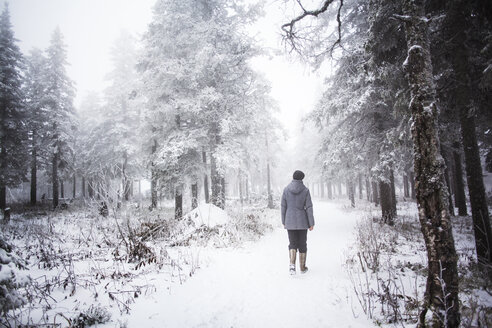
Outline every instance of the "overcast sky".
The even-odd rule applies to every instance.
[[[50,38],[54,29],[59,25],[67,46],[69,67],[67,68],[70,78],[75,82],[77,90],[76,106],[88,91],[102,91],[105,84],[105,74],[111,70],[110,50],[115,40],[123,29],[141,36],[152,18],[152,7],[156,0],[9,0],[9,6],[15,36],[23,53],[27,54],[31,48],[36,47],[44,50],[48,47]],[[311,69],[282,55],[277,55],[270,58],[262,58],[254,61],[255,68],[265,74],[272,84],[272,95],[277,101],[281,110],[280,118],[289,130],[293,129],[304,113],[311,109],[320,95],[322,78],[317,74],[311,73]],[[284,19],[284,8],[281,1],[269,0],[267,7],[267,16],[259,20],[258,24],[252,29],[265,47],[279,50],[283,49],[280,42],[280,26]],[[3,9],[4,0],[0,0]]]

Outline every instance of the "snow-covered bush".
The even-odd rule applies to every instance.
[[[26,276],[18,270],[24,267],[24,265],[22,261],[12,253],[11,246],[4,241],[2,235],[0,235],[0,312],[4,317],[8,311],[22,306],[25,302],[24,297],[18,292],[18,288],[26,284],[27,280]]]
[[[69,319],[70,327],[77,328],[83,328],[92,326],[98,324],[103,324],[109,322],[111,318],[111,316],[107,309],[103,307],[91,305],[87,310],[80,312],[74,319]]]
[[[365,314],[379,324],[384,323],[416,322],[420,302],[419,287],[424,280],[422,266],[418,263],[420,259],[412,258],[409,246],[404,243],[409,242],[414,242],[410,235],[420,234],[417,228],[418,223],[415,218],[404,220],[400,216],[393,227],[383,224],[377,219],[366,217],[357,223],[355,230],[356,242],[347,257],[345,267],[360,305]]]

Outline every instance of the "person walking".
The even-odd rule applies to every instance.
[[[313,231],[314,225],[313,206],[309,190],[303,183],[305,175],[302,171],[296,170],[293,174],[293,179],[291,183],[284,188],[281,203],[281,219],[285,229],[287,229],[289,241],[289,254],[290,262],[289,271],[293,276],[296,272],[296,262],[297,250],[299,250],[300,273],[305,273],[309,270],[306,266],[307,244],[307,230]]]

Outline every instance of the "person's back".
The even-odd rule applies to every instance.
[[[293,181],[284,189],[281,204],[281,209],[282,223],[288,232],[289,242],[290,268],[290,273],[295,275],[295,265],[297,250],[299,250],[300,265],[301,273],[305,273],[308,269],[305,265],[307,249],[307,230],[313,230],[314,225],[313,208],[312,202],[309,190],[303,183],[304,173],[300,171],[295,171],[293,175]]]

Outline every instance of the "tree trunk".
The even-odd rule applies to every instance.
[[[151,209],[153,209],[157,208],[158,197],[157,188],[157,184],[158,176],[157,169],[155,165],[154,161],[152,161],[151,166]],[[155,139],[154,142],[152,146],[152,155],[154,155],[157,149],[157,142]]]
[[[194,209],[198,207],[198,186],[197,182],[196,182],[191,185],[192,202],[191,207],[192,205],[192,209]]]
[[[122,198],[126,201],[128,201],[130,197],[130,182],[127,175],[128,157],[126,150],[123,155],[122,175],[122,182],[123,196]]]
[[[88,186],[88,194],[90,199],[93,199],[94,197],[94,192],[93,179],[89,179]]]
[[[370,201],[371,199],[371,194],[370,189],[371,191],[369,179],[367,176],[365,179],[366,196],[367,201]]]
[[[341,181],[338,181],[338,196],[341,197],[342,195],[342,185]]]
[[[467,21],[472,14],[467,1],[461,0],[447,1],[447,12],[444,24],[446,35],[449,39],[451,62],[455,75],[455,80],[460,82],[458,87],[454,91],[456,105],[459,110],[461,133],[465,158],[465,165],[472,216],[478,262],[489,268],[489,272],[492,276],[492,238],[489,215],[484,187],[480,157],[475,128],[475,117],[471,81],[469,74],[471,70],[468,57],[467,49],[464,45],[467,39],[466,30],[470,23]]]
[[[360,173],[358,176],[359,193],[359,199],[362,200],[363,198],[363,189],[362,176]]]
[[[428,261],[428,274],[423,306],[419,316],[418,327],[426,327],[425,317],[428,309],[432,309],[433,317],[432,327],[458,327],[460,323],[458,288],[457,255],[455,249],[450,216],[448,212],[447,193],[444,178],[444,164],[439,149],[439,142],[437,124],[437,110],[435,102],[435,91],[433,80],[428,31],[428,20],[425,16],[424,5],[424,0],[404,0],[403,6],[408,53],[404,66],[411,91],[411,100],[410,107],[413,123],[411,129],[414,148],[414,168],[416,184],[416,194],[421,228],[426,246]]]
[[[347,179],[347,193],[348,193],[351,204],[351,207],[355,208],[355,185],[353,181],[349,179],[348,181]]]
[[[271,182],[270,169],[270,165],[271,164],[267,163],[267,184],[268,202],[268,207],[269,209],[273,209],[274,208],[272,191],[271,188]]]
[[[397,209],[396,205],[397,205],[396,195],[394,177],[394,173],[392,168],[390,171],[390,178],[391,196],[391,200],[392,216],[394,219],[397,215]]]
[[[409,182],[408,175],[405,173],[404,172],[403,178],[404,192],[404,196],[405,198],[409,198],[410,197]]]
[[[86,188],[85,178],[83,175],[82,178],[81,186],[82,192],[82,197],[85,198],[86,196],[86,192],[85,188]]]
[[[183,212],[183,198],[182,191],[183,193],[183,188],[182,184],[179,184],[175,186],[175,219],[181,219]]]
[[[379,179],[379,185],[380,199],[382,215],[383,222],[391,226],[394,225],[394,213],[392,205],[392,195],[391,184],[383,181]]]
[[[60,195],[63,200],[65,198],[64,191],[64,180],[62,179],[60,179]]]
[[[31,166],[31,170],[30,191],[30,201],[31,205],[36,205],[37,199],[37,153],[36,138],[36,134],[33,130],[32,141]]]
[[[409,179],[410,182],[411,196],[412,199],[416,199],[416,191],[415,180],[415,176],[414,172],[410,172]]]
[[[327,194],[329,200],[333,199],[332,189],[332,185],[330,180],[329,179],[326,183],[327,187]]]
[[[208,203],[210,202],[209,187],[208,176],[206,173],[204,176],[204,190],[205,202]],[[206,152],[204,151],[202,151],[203,163],[206,168],[207,165]]]
[[[76,197],[76,176],[74,172],[73,177],[73,188],[72,192],[73,190],[72,195],[73,195],[72,198],[75,199]]]
[[[214,124],[212,128],[212,135],[213,140],[212,149],[210,158],[211,170],[211,183],[212,195],[211,200],[214,205],[222,209],[226,208],[225,207],[225,181],[223,175],[219,170],[215,156],[216,147],[221,143],[221,139],[219,133],[219,128],[217,124]]]
[[[59,155],[58,151],[55,151],[52,158],[52,176],[53,202],[53,207],[54,209],[58,207],[59,201],[59,196],[58,191],[59,193],[58,186],[59,188],[58,182],[59,184],[58,173],[58,159]]]
[[[451,190],[451,186],[449,176],[449,166],[448,155],[445,151],[441,145],[441,153],[443,157],[445,163],[444,174],[445,182],[446,182],[448,202],[448,210],[451,216],[454,216],[454,208],[450,191]]]
[[[0,210],[5,210],[6,206],[6,186],[2,184],[1,186],[0,184]]]
[[[463,177],[463,172],[461,160],[461,156],[458,150],[459,148],[459,143],[455,143],[455,148],[453,152],[454,166],[454,172],[455,192],[455,204],[458,209],[458,216],[466,216],[467,214],[466,198]]]
[[[372,199],[373,203],[377,206],[379,205],[379,201],[378,186],[376,181],[373,181],[371,182],[372,186]]]

